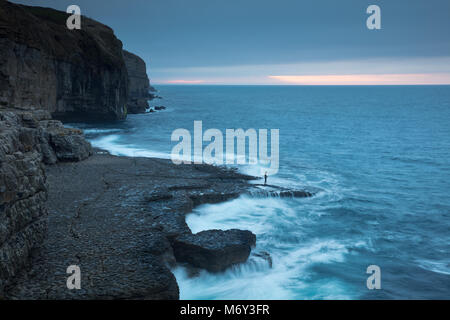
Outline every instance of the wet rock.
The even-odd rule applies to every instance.
[[[148,202],[164,200],[166,200],[170,199],[174,196],[168,191],[169,190],[164,188],[159,190],[154,190],[144,195],[144,200]]]
[[[194,278],[200,276],[201,272],[201,269],[194,267],[186,263],[182,264],[181,265],[185,268],[186,272],[186,275],[190,278]]]
[[[209,183],[203,182],[205,183],[193,183],[182,185],[177,185],[171,186],[167,189],[171,191],[184,190],[200,190],[207,189],[211,187],[211,184]]]
[[[167,108],[164,106],[155,106],[155,110],[158,111],[164,110]]]
[[[257,184],[255,188],[251,189],[248,193],[253,196],[258,197],[268,197],[291,198],[302,198],[313,197],[314,193],[306,190],[302,190],[290,189],[273,185],[262,185]]]
[[[269,266],[269,268],[272,268],[273,264],[273,261],[271,256],[268,252],[262,251],[261,252],[253,253],[254,256],[261,258],[267,262]]]
[[[313,194],[307,191],[301,190],[293,190],[289,191],[283,191],[279,193],[279,196],[283,198],[288,197],[299,198],[312,197],[313,195]]]
[[[255,245],[256,241],[256,236],[249,231],[234,229],[224,231],[220,230],[209,230],[200,232],[196,234],[184,234],[174,239],[172,245],[176,260],[180,262],[186,262],[195,267],[202,268],[212,272],[217,272],[222,271],[234,264],[241,263],[246,261],[251,251],[251,247]]]
[[[211,204],[223,202],[233,199],[238,198],[241,194],[238,192],[231,191],[233,192],[222,192],[218,193],[214,192],[205,192],[207,193],[202,192],[192,193],[189,198],[193,201],[194,206],[197,206],[203,204]]]

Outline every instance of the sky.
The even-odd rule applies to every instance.
[[[81,13],[112,27],[126,49],[137,54],[146,61],[151,84],[252,84],[303,85],[450,84],[450,0],[226,0],[23,0],[15,0],[11,2],[55,8],[65,11],[70,4],[79,5]],[[381,30],[369,30],[365,23],[370,14],[366,12],[369,5],[378,5],[381,10]]]

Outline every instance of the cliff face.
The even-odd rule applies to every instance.
[[[81,30],[68,30],[65,23],[69,14],[51,9],[18,5],[0,0],[0,105],[26,110],[46,109],[56,118],[75,120],[112,120],[125,118],[128,92],[128,76],[122,53],[122,43],[115,36],[111,28],[83,16]]]
[[[150,87],[143,60],[133,55],[123,52],[121,43],[110,28],[90,19],[82,17],[82,30],[68,30],[66,26],[67,14],[53,9],[23,6],[0,0],[0,301],[3,296],[5,288],[12,284],[30,263],[30,256],[33,250],[40,246],[47,234],[47,187],[45,165],[65,161],[80,161],[93,154],[92,146],[84,139],[81,131],[64,127],[62,123],[52,117],[72,121],[99,120],[117,120],[126,118],[129,87],[132,91],[134,99],[130,105],[133,110],[141,110],[144,100],[146,107]],[[125,56],[127,56],[128,66],[132,75],[129,80]]]
[[[128,73],[129,79],[129,93],[127,105],[128,111],[130,113],[144,113],[149,106],[147,101],[153,97],[150,91],[154,90],[150,85],[149,79],[147,75],[146,66],[145,62],[141,58],[136,55],[124,50],[123,52],[124,58]]]
[[[44,238],[46,227],[46,213],[45,202],[47,195],[46,177],[42,163],[42,156],[37,147],[39,143],[39,136],[37,131],[22,127],[20,118],[15,113],[0,113],[0,120],[0,220],[0,298],[3,294],[3,289],[18,272],[26,266],[31,251],[39,245]]]
[[[83,160],[92,154],[92,148],[78,130],[65,128],[59,121],[52,120],[49,113],[41,110],[36,112],[20,111],[0,111],[0,298],[2,297],[4,288],[27,266],[29,257],[32,251],[39,247],[45,236],[47,227],[47,208],[46,204],[47,194],[47,185],[44,164],[53,164],[59,161]]]

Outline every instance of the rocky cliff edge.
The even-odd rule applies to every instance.
[[[69,30],[66,26],[68,14],[53,9],[12,4],[6,1],[0,1],[0,84],[0,106],[12,107],[23,110],[47,110],[56,118],[75,120],[110,120],[125,119],[127,112],[126,107],[128,96],[128,75],[122,52],[122,42],[116,38],[112,29],[100,23],[82,16],[82,30]]]
[[[59,121],[53,120],[48,112],[42,110],[34,112],[24,111],[14,112],[0,110],[0,300],[3,295],[4,290],[21,271],[28,266],[29,258],[33,251],[39,247],[46,236],[47,224],[47,208],[46,204],[48,189],[44,164],[54,164],[59,161],[74,161],[86,159],[92,154],[92,149],[79,130],[66,128]]]

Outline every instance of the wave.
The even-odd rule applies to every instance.
[[[197,276],[191,277],[186,268],[179,266],[173,270],[180,287],[180,299],[188,299],[274,299],[349,299],[356,298],[347,292],[352,292],[342,282],[335,278],[321,279],[315,280],[317,276],[311,267],[317,264],[328,264],[341,262],[345,261],[345,255],[349,253],[349,249],[345,244],[331,240],[324,240],[305,244],[299,248],[283,253],[276,252],[271,256],[273,261],[272,268],[263,260],[252,254],[246,263],[234,266],[226,271],[219,273],[212,273],[202,270]]]
[[[420,268],[437,273],[446,275],[450,275],[450,261],[442,261],[422,260],[418,260],[417,263]]]
[[[136,157],[161,158],[164,159],[171,159],[169,154],[131,146],[132,145],[123,145],[119,143],[120,135],[109,135],[94,139],[90,139],[91,144],[95,147],[106,150],[113,155],[121,156]]]
[[[116,133],[123,131],[122,129],[83,129],[83,131],[86,135],[99,134]]]
[[[193,213],[187,215],[186,222],[194,233],[210,229],[225,229],[237,228],[250,230],[257,235],[257,244],[247,262],[235,266],[221,273],[212,273],[202,270],[193,278],[188,269],[180,265],[173,270],[179,284],[181,299],[348,299],[353,298],[345,284],[337,278],[319,279],[312,267],[319,264],[342,263],[354,244],[330,239],[316,239],[304,242],[304,237],[308,228],[315,228],[315,224],[320,222],[320,217],[330,205],[330,200],[338,201],[343,198],[343,190],[340,186],[338,177],[328,172],[318,171],[305,171],[300,173],[289,171],[269,177],[268,183],[286,188],[297,190],[306,189],[317,190],[316,196],[309,200],[245,195],[234,200],[218,204],[206,204],[195,209]],[[90,139],[93,146],[109,151],[112,155],[135,157],[152,157],[171,159],[171,154],[152,150],[130,144],[124,145],[121,134],[111,134]],[[258,163],[250,165],[231,165],[241,172],[255,176],[263,176],[266,167]],[[272,262],[272,266],[257,254],[261,252],[269,252]],[[261,180],[252,183],[260,184]]]
[[[293,190],[311,190],[319,197],[327,197],[328,199],[337,201],[343,198],[342,192],[343,190],[339,184],[339,178],[332,173],[309,169],[305,172],[300,173],[296,172],[291,169],[283,168],[284,172],[279,173],[275,175],[269,175],[268,180],[268,184],[274,185]],[[191,159],[179,155],[175,156],[168,152],[163,152],[147,148],[140,145],[126,144],[121,141],[123,129],[113,128],[88,128],[84,130],[93,146],[99,148],[106,150],[112,154],[120,156],[157,158],[187,161]],[[243,160],[251,161],[251,164],[240,165],[236,164],[226,165],[229,167],[235,168],[241,173],[261,178],[257,180],[248,181],[253,184],[261,184],[264,180],[264,173],[269,170],[269,166],[262,164],[256,159],[241,159],[237,156],[232,154],[224,154],[224,159],[230,159],[234,161]]]
[[[186,222],[194,233],[209,229],[229,229],[237,227],[250,230],[257,235],[257,244],[247,262],[232,267],[224,272],[216,274],[202,271],[195,277],[191,277],[185,267],[178,267],[174,270],[180,289],[182,299],[347,299],[355,298],[347,286],[336,278],[321,279],[313,267],[317,265],[325,265],[344,262],[347,255],[355,254],[354,248],[369,247],[364,241],[339,240],[326,238],[310,238],[307,234],[320,223],[320,217],[305,214],[290,202],[279,198],[256,198],[248,196],[242,196],[237,199],[223,203],[212,205],[208,204],[196,208],[193,213],[187,215]],[[266,259],[261,257],[260,252],[268,252],[272,261],[271,266]],[[314,206],[306,203],[305,207]]]
[[[426,165],[434,167],[437,166],[437,167],[446,165],[445,164],[445,163],[439,161],[431,157],[417,157],[397,156],[393,156],[389,157],[384,157],[386,158],[393,161],[398,161],[407,164]]]

